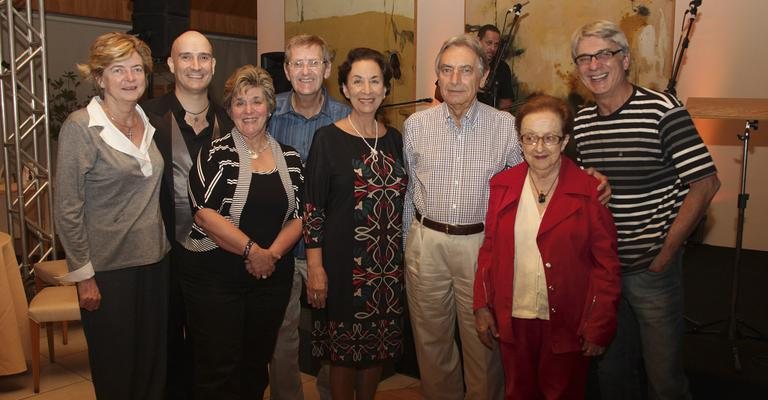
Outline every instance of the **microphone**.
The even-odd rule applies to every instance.
[[[508,9],[506,13],[508,14],[513,13],[519,13],[523,6],[524,6],[530,3],[530,1],[526,1],[525,3],[519,3],[515,4],[512,8]],[[701,0],[693,0],[695,1],[699,1],[700,4]]]
[[[702,4],[702,0],[692,0],[689,4],[689,11],[692,16],[696,16],[697,14],[698,9]]]
[[[426,97],[428,98],[424,98],[392,104],[382,105],[381,108],[385,108],[396,107],[407,105],[419,103],[430,103],[434,100],[430,97]]]

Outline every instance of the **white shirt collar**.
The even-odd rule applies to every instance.
[[[138,161],[142,174],[147,177],[152,176],[152,166],[149,154],[149,148],[151,145],[155,129],[149,122],[142,109],[136,104],[135,109],[143,122],[144,128],[144,132],[141,144],[138,148],[112,123],[101,106],[101,100],[99,96],[94,96],[86,108],[89,116],[89,127],[99,126],[103,128],[100,133],[100,136],[105,143],[114,149],[124,153],[133,157]]]

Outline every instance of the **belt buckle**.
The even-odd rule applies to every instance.
[[[451,225],[449,224],[445,224],[444,227],[444,233],[450,235],[451,233],[450,234],[451,229]]]

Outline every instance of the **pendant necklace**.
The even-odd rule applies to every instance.
[[[122,132],[122,129],[127,129],[127,132],[123,132],[132,143],[133,139],[133,128],[135,124],[135,116],[132,109],[131,118],[132,123],[130,125],[119,122],[103,104],[102,108],[110,120],[115,124],[118,129]]]
[[[533,185],[535,189],[538,194],[538,203],[542,204],[545,203],[547,198],[550,194],[552,190],[557,182],[560,176],[556,176],[555,180],[552,183],[546,193],[540,191],[536,184],[534,179],[530,172],[530,168],[528,174]]]
[[[200,115],[201,114],[207,111],[210,105],[210,101],[202,110],[196,113],[191,112],[185,109],[183,110],[191,117],[195,124],[199,121]]]
[[[355,132],[363,141],[370,150],[370,156],[367,158],[371,158],[374,163],[378,160],[378,152],[377,148],[378,138],[378,122],[375,123],[375,139],[373,147],[368,143],[364,136],[360,133],[353,123],[349,114],[347,118],[351,126]]]
[[[261,153],[268,148],[269,144],[269,143],[268,139],[265,134],[265,144],[260,148],[256,150],[252,150],[248,141],[246,141],[247,146],[247,150],[251,159],[255,160],[259,158]],[[249,138],[243,135],[246,139],[250,139]]]

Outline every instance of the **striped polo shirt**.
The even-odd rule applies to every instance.
[[[609,204],[617,229],[619,255],[623,273],[639,271],[648,267],[661,248],[668,232],[689,189],[689,184],[716,173],[714,163],[696,129],[688,112],[673,95],[635,86],[633,93],[623,106],[609,116],[600,116],[596,105],[585,107],[578,112],[575,119],[574,136],[578,155],[577,160],[584,167],[593,167],[608,177],[613,193]]]

